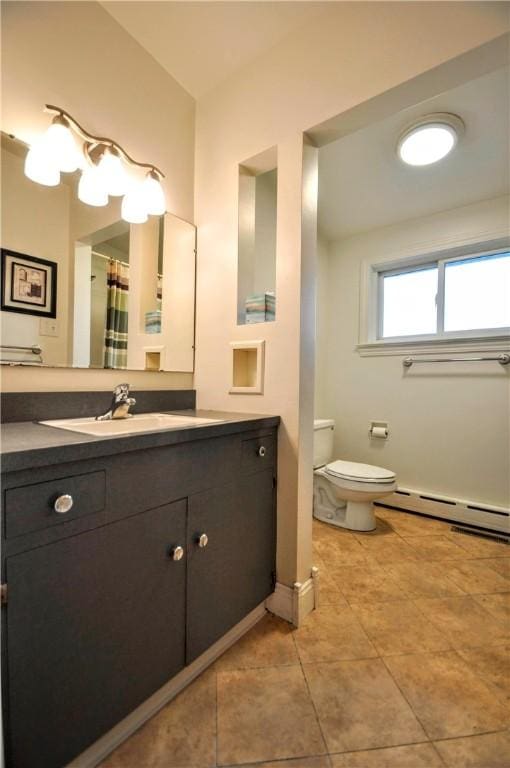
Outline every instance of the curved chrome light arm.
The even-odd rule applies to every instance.
[[[71,124],[76,133],[88,144],[96,146],[100,145],[113,148],[118,151],[125,161],[134,166],[147,169],[156,173],[161,178],[166,177],[161,170],[152,164],[138,162],[131,157],[120,144],[109,138],[95,136],[87,131],[65,110],[54,105],[46,104],[45,109],[46,113],[54,114],[62,117]]]

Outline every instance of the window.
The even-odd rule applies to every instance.
[[[510,327],[510,250],[468,257],[458,257],[446,258],[418,266],[379,271],[379,317],[378,338],[392,340],[408,337],[432,338],[437,337],[486,335],[490,332],[497,334]]]

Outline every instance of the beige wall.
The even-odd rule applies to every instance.
[[[507,31],[507,4],[492,3],[334,3],[298,32],[246,67],[221,86],[200,100],[197,109],[196,158],[196,219],[198,226],[197,362],[196,381],[200,406],[281,414],[283,420],[279,460],[278,579],[288,584],[308,577],[311,563],[310,549],[305,542],[311,516],[310,464],[312,436],[314,347],[313,276],[308,269],[314,258],[309,246],[302,264],[301,189],[303,178],[301,132]],[[236,281],[238,164],[276,144],[278,149],[277,320],[266,325],[236,326]],[[263,396],[229,395],[231,368],[229,341],[245,339],[266,339],[265,387]]]
[[[16,2],[3,4],[2,12],[2,129],[28,141],[47,127],[49,117],[42,112],[45,103],[55,104],[69,111],[91,132],[116,139],[137,159],[155,163],[166,175],[165,184],[168,211],[187,220],[193,221],[194,127],[195,102],[189,94],[126,32],[95,2],[64,2]],[[119,380],[119,374],[114,372],[47,371],[34,378],[25,370],[3,369],[3,390],[109,388]],[[139,386],[158,387],[192,386],[192,375],[129,373],[129,378]]]
[[[318,358],[316,416],[322,418],[333,418],[336,424],[334,457],[380,465],[396,471],[400,486],[482,503],[510,506],[508,470],[510,463],[510,379],[508,371],[495,363],[418,366],[408,371],[402,365],[403,354],[387,357],[361,357],[357,351],[360,311],[360,280],[362,263],[397,258],[420,247],[424,253],[509,233],[509,197],[503,197],[355,236],[329,244],[329,254],[320,261],[320,282],[323,288],[318,304]],[[369,439],[368,428],[371,420],[388,421],[390,433],[388,440]]]
[[[255,251],[253,293],[262,293],[273,290],[275,286],[275,260],[276,238],[277,194],[277,169],[263,173],[256,177],[255,212]]]
[[[319,233],[317,241],[317,281],[315,331],[315,367],[316,371],[315,384],[315,406],[314,411],[316,418],[326,405],[326,394],[327,376],[325,375],[328,358],[328,340],[327,331],[328,309],[329,250],[329,244]]]

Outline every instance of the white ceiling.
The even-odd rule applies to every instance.
[[[344,238],[358,232],[382,227],[509,193],[510,153],[509,70],[505,68],[467,83],[419,105],[356,132],[321,148],[319,155],[319,232],[328,240]],[[461,116],[467,129],[454,152],[442,161],[427,167],[414,168],[399,162],[394,148],[401,130],[414,119],[432,112],[451,112]]]
[[[211,90],[245,64],[255,59],[329,4],[320,2],[206,2],[130,1],[117,0],[101,2],[106,11],[133,37],[196,99]]]

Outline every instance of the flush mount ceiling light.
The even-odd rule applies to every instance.
[[[423,117],[415,121],[407,127],[400,136],[397,145],[397,153],[402,162],[412,166],[426,166],[437,162],[447,156],[455,147],[464,131],[464,124],[460,117],[449,113],[435,113]]]
[[[165,175],[154,165],[135,161],[116,141],[90,134],[66,110],[47,104],[44,111],[54,115],[53,121],[43,136],[39,137],[30,147],[25,160],[25,175],[33,181],[49,186],[59,185],[61,172],[72,172],[80,168],[82,172],[78,186],[78,197],[82,202],[94,206],[105,206],[108,202],[108,197],[124,196],[121,210],[123,219],[131,223],[144,223],[150,215],[162,215],[166,212],[165,195],[160,181]]]

